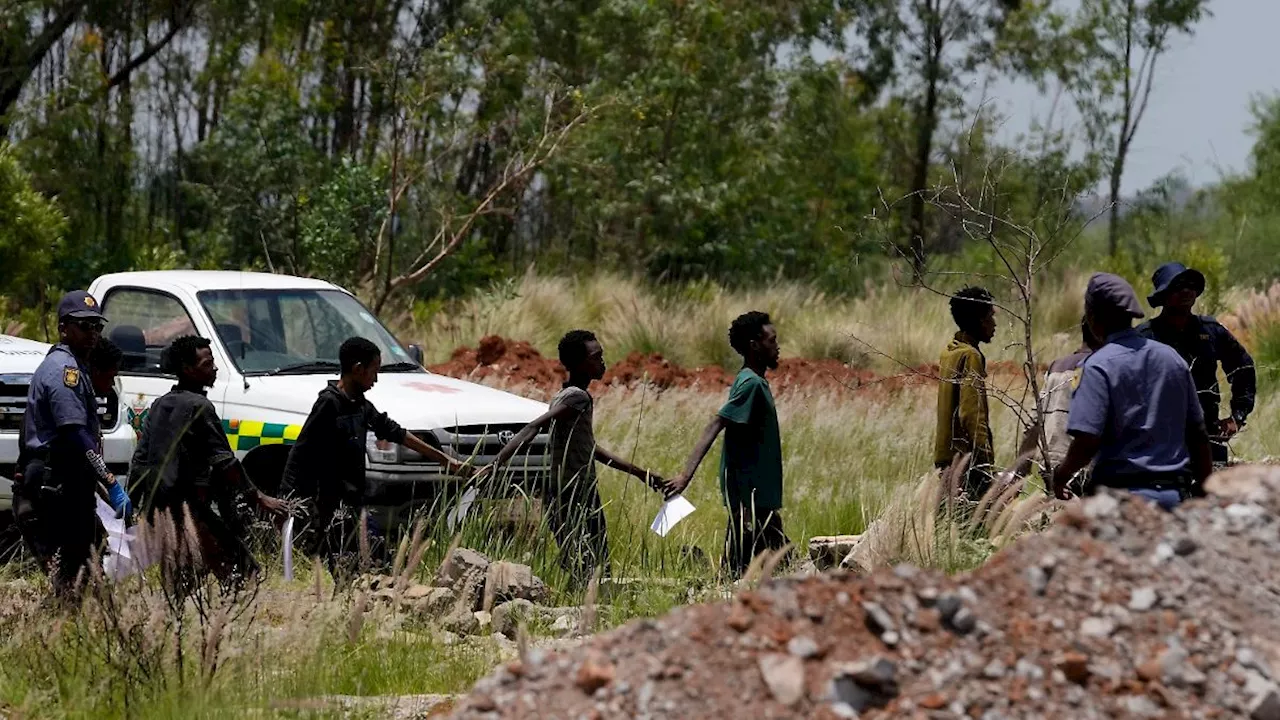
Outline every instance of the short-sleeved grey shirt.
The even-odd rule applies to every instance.
[[[99,435],[99,421],[97,415],[97,403],[86,366],[82,366],[67,346],[59,343],[51,349],[35,372],[29,385],[26,411],[24,417],[24,433],[27,450],[40,451],[54,440],[60,427],[83,426],[92,438]]]
[[[1094,473],[1097,479],[1143,473],[1174,473],[1183,471],[1191,464],[1186,440],[1188,426],[1203,423],[1203,414],[1187,363],[1171,348],[1131,330],[1109,336],[1105,345],[1085,361],[1079,385],[1072,399],[1068,423],[1068,433],[1098,436],[1102,442]]]
[[[573,411],[553,422],[550,431],[550,438],[552,466],[552,487],[567,488],[576,483],[592,483],[596,482],[595,457],[595,442],[593,426],[593,399],[587,391],[581,388],[570,386],[561,390],[549,404],[552,409],[562,405],[569,406]]]

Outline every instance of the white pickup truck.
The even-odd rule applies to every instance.
[[[544,404],[488,387],[426,372],[419,347],[405,347],[349,292],[328,282],[274,274],[210,271],[157,271],[113,274],[98,278],[89,288],[109,321],[105,333],[125,352],[120,381],[122,400],[131,425],[139,428],[152,401],[169,390],[175,381],[159,369],[160,351],[176,337],[192,333],[210,339],[220,374],[209,395],[219,412],[229,439],[253,481],[268,493],[277,491],[287,455],[320,390],[338,375],[338,347],[348,337],[363,336],[382,349],[382,374],[368,398],[401,425],[455,457],[479,465],[488,462],[515,432],[545,411]],[[393,507],[435,499],[441,482],[452,480],[437,465],[402,447],[378,442],[370,435],[367,447],[366,474],[375,504]],[[548,472],[545,435],[532,443],[510,463],[514,482],[530,481]]]

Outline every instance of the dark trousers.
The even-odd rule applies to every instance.
[[[1108,487],[1120,490],[1125,490],[1145,498],[1165,509],[1169,510],[1195,494],[1196,489],[1189,473],[1177,472],[1173,473],[1138,473],[1121,475],[1101,476],[1095,475],[1086,489],[1086,494],[1092,494],[1100,487]]]
[[[13,490],[14,513],[24,544],[45,573],[49,576],[53,590],[59,596],[73,596],[79,591],[82,572],[87,571],[93,549],[102,536],[95,510],[93,479],[89,477],[59,477],[41,460],[34,460],[26,464],[21,482],[15,483]]]
[[[148,522],[154,528],[169,522],[173,523],[175,546],[167,550],[177,554],[178,581],[188,585],[196,580],[202,571],[209,571],[226,587],[241,587],[245,581],[257,575],[260,569],[245,541],[246,530],[240,522],[229,497],[215,497],[208,488],[197,488],[190,492],[173,495],[159,494],[146,510]],[[213,510],[216,502],[222,514]]]
[[[365,511],[365,506],[356,502],[339,502],[335,504],[325,503],[317,505],[315,517],[308,531],[312,534],[308,545],[308,554],[322,559],[338,587],[347,587],[360,572],[382,571],[390,568],[390,564],[386,533]],[[365,536],[368,542],[369,558],[363,558],[361,554],[361,535],[360,524],[365,523]]]
[[[606,520],[597,485],[594,481],[573,481],[566,488],[550,489],[544,493],[545,512],[549,527],[560,549],[559,561],[575,585],[586,585],[599,567],[602,577],[608,576],[610,571]]]
[[[767,550],[776,550],[785,546],[790,542],[785,534],[779,510],[758,508],[751,505],[730,502],[727,508],[729,516],[725,543],[724,568],[733,579],[742,577],[754,557]]]

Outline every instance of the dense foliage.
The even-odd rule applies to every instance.
[[[538,265],[542,272],[605,268],[671,281],[706,278],[731,284],[800,277],[833,291],[855,291],[892,259],[923,268],[990,263],[966,244],[973,213],[1007,214],[1033,230],[1060,229],[1067,214],[1079,230],[1095,213],[1077,199],[1082,190],[1119,183],[1159,60],[1172,35],[1192,33],[1208,1],[900,0],[468,0],[21,0],[0,10],[0,127],[11,144],[0,159],[11,204],[39,204],[40,212],[5,218],[0,249],[8,263],[0,293],[28,305],[110,270],[140,267],[258,268],[328,277],[359,291],[379,307],[394,298],[449,296]],[[1264,278],[1280,170],[1280,109],[1265,99],[1258,104],[1258,145],[1252,172],[1205,193],[1151,191],[1116,213],[1110,266],[1137,271],[1148,254],[1207,254]],[[970,95],[975,84],[1012,79],[1060,94],[1078,110],[1078,128],[1049,116],[1010,148],[995,141],[1000,120]],[[977,197],[968,214],[947,211],[948,197]]]

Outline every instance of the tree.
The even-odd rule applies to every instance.
[[[1065,37],[1066,45],[1060,46],[1068,60],[1060,65],[1061,75],[1075,98],[1091,141],[1097,146],[1109,148],[1106,154],[1109,167],[1109,217],[1108,248],[1113,257],[1119,252],[1121,187],[1128,155],[1145,114],[1154,85],[1156,68],[1174,36],[1192,34],[1195,26],[1207,13],[1208,0],[1082,0],[1073,27]]]
[[[46,273],[57,254],[67,223],[56,203],[38,192],[32,186],[30,176],[18,161],[12,147],[0,142],[0,266],[5,268],[0,291],[13,300],[38,306],[45,299]]]
[[[106,92],[128,82],[134,72],[146,64],[172,42],[194,15],[194,0],[165,0],[155,5],[114,0],[19,0],[6,4],[0,12],[0,140],[7,136],[9,127],[7,117],[50,52],[80,23],[108,30],[140,30],[141,37],[135,40],[133,32],[121,33],[126,40],[120,49],[123,58],[116,66],[103,62],[100,92]],[[159,18],[162,27],[155,33],[150,32],[150,25]],[[101,56],[106,60],[114,55],[105,53]]]
[[[1003,33],[1023,8],[1022,0],[894,0],[870,4],[873,19],[866,25],[872,37],[880,37],[880,43],[901,43],[899,85],[911,98],[914,136],[908,187],[909,198],[904,242],[899,245],[899,252],[910,260],[914,274],[923,275],[929,251],[926,190],[929,186],[938,132],[944,111],[961,106],[960,83],[976,75],[996,68]]]

